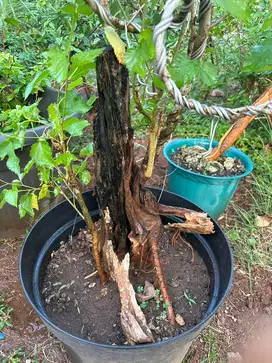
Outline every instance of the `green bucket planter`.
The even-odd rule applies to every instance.
[[[168,190],[185,198],[196,204],[216,220],[222,212],[223,212],[229,203],[233,196],[241,179],[245,177],[251,173],[254,167],[253,163],[249,157],[237,148],[232,147],[223,155],[240,159],[245,167],[245,171],[242,175],[228,177],[206,176],[185,169],[175,164],[170,158],[173,153],[179,148],[186,145],[187,147],[198,145],[208,149],[210,141],[206,139],[194,138],[196,139],[177,139],[170,142],[165,146],[163,153],[168,162]],[[215,147],[219,143],[214,141],[212,146]]]

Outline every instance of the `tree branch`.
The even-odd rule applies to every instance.
[[[108,20],[108,24],[106,25],[111,25],[116,28],[123,30],[126,28],[125,23],[117,17],[113,17],[104,7],[102,7],[103,11],[100,12],[99,6],[95,0],[85,0],[85,1],[98,16],[105,22],[106,22],[106,17]],[[130,32],[135,33],[139,33],[139,28],[133,25],[134,24],[130,24],[128,25],[127,26],[127,31]]]

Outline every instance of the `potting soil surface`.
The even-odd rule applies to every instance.
[[[104,286],[100,283],[95,272],[95,264],[91,256],[90,249],[91,238],[87,231],[81,230],[78,235],[63,243],[60,249],[53,253],[46,271],[42,289],[46,307],[46,311],[48,315],[56,325],[76,336],[95,342],[118,345],[126,344],[126,339],[122,330],[120,318],[121,304],[116,282],[107,282]],[[176,314],[180,315],[184,321],[184,325],[171,326],[168,322],[166,315],[167,307],[163,305],[163,301],[152,299],[141,306],[156,341],[160,341],[167,338],[175,336],[197,324],[201,319],[207,310],[210,298],[210,279],[205,264],[198,254],[181,238],[177,239],[175,246],[171,244],[173,232],[162,230],[159,243],[161,260],[165,274],[168,291]],[[143,266],[141,270],[131,267],[130,278],[136,292],[141,291],[147,281],[156,286],[156,277],[153,266]],[[161,294],[157,290],[158,297]]]
[[[203,175],[224,177],[231,176],[241,175],[245,172],[245,168],[243,164],[239,159],[230,157],[224,156],[219,157],[217,161],[207,161],[205,154],[207,150],[203,147],[199,146],[195,146],[191,147],[182,147],[177,149],[171,156],[171,160],[177,165],[183,168]]]

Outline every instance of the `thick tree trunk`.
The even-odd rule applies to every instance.
[[[112,48],[108,47],[97,59],[97,79],[99,100],[98,105],[98,117],[94,126],[94,133],[96,160],[96,186],[99,205],[102,211],[109,207],[111,218],[113,224],[114,242],[121,248],[125,248],[128,234],[128,223],[125,210],[124,179],[124,172],[126,147],[130,125],[129,90],[129,83],[128,72],[126,68],[118,62]]]

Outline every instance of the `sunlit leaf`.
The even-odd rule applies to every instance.
[[[33,159],[37,166],[42,166],[46,167],[51,168],[54,166],[53,160],[52,151],[47,141],[43,140],[39,140],[38,142],[32,145],[30,153],[31,158]]]
[[[15,207],[17,207],[18,199],[18,188],[14,186],[12,190],[6,190],[5,193],[4,197],[6,202],[11,205]]]
[[[85,120],[81,120],[77,118],[68,118],[70,119],[66,119],[63,123],[63,129],[68,132],[71,136],[81,136],[83,132],[83,131],[89,124],[89,122]]]
[[[68,67],[69,65],[67,52],[65,50],[61,50],[56,48],[52,48],[45,54],[47,54],[49,66],[49,71],[53,81],[54,80],[58,82],[58,83],[62,83],[67,77],[68,71]]]
[[[16,155],[14,151],[15,150],[11,150],[9,154],[8,155],[8,159],[6,164],[9,170],[10,170],[19,176],[20,174],[20,160]]]
[[[47,184],[43,184],[40,190],[38,198],[39,200],[43,199],[47,196],[48,192],[48,186]]]
[[[33,209],[39,210],[38,199],[37,195],[36,194],[32,194],[32,198],[31,203]]]
[[[93,143],[88,143],[82,150],[81,148],[80,155],[81,156],[92,156],[93,154]]]
[[[228,12],[235,17],[237,17],[241,19],[241,20],[245,20],[249,19],[250,15],[250,13],[249,2],[244,0],[214,0],[214,4],[218,5],[225,9],[226,12]]]

